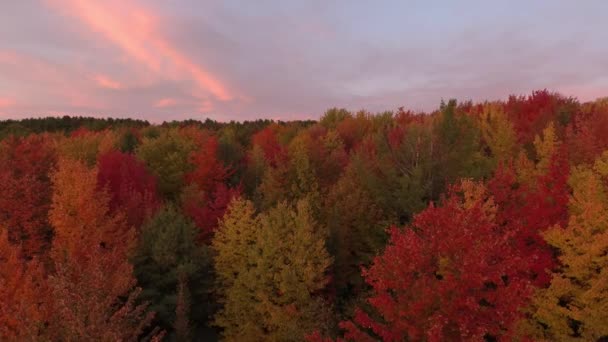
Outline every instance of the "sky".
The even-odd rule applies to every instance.
[[[155,122],[185,119],[246,120],[265,118],[284,120],[318,118],[328,108],[335,107],[376,112],[404,107],[415,110],[434,110],[443,98],[480,101],[507,98],[510,93],[520,95],[544,88],[586,101],[608,95],[608,0],[571,1],[549,0],[472,1],[338,0],[277,1],[255,0],[0,0],[0,119],[63,115],[80,115],[142,118]]]

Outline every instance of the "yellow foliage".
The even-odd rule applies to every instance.
[[[508,118],[504,111],[504,104],[496,102],[484,103],[482,111],[479,116],[478,121],[483,139],[490,149],[496,162],[508,160],[513,157],[517,146],[516,136],[515,131],[511,122]]]
[[[560,143],[556,133],[554,123],[552,122],[543,130],[541,138],[538,134],[535,138],[534,143],[535,150],[538,158],[537,169],[538,173],[543,173],[547,171],[552,157],[555,153],[559,147]]]
[[[552,246],[559,250],[560,270],[554,274],[549,288],[540,290],[534,299],[532,318],[528,325],[532,326],[534,337],[553,340],[577,340],[594,341],[608,334],[608,188],[606,176],[600,172],[606,153],[596,163],[595,167],[578,167],[573,170],[569,182],[573,190],[569,204],[570,218],[567,228],[553,227],[544,234],[546,241]]]

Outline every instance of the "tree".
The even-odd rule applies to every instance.
[[[83,162],[90,167],[94,166],[97,160],[98,156],[116,149],[118,144],[118,138],[115,132],[108,130],[100,132],[92,132],[85,128],[80,128],[72,133],[70,137],[61,138],[57,142],[57,147],[60,156],[66,158]]]
[[[96,168],[90,169],[82,162],[68,159],[59,159],[57,169],[52,175],[53,190],[52,203],[49,218],[54,230],[53,251],[55,259],[76,258],[92,246],[100,246],[110,249],[114,249],[125,255],[133,245],[135,240],[134,230],[127,225],[123,213],[119,212],[113,213],[110,209],[110,196],[105,189],[99,190],[97,185],[98,179],[98,173]]]
[[[346,331],[344,339],[356,341],[370,341],[378,339],[385,341],[418,340],[438,341],[443,340],[481,340],[485,338],[508,338],[512,333],[511,326],[519,316],[518,309],[524,304],[530,292],[527,279],[518,277],[519,270],[526,268],[529,261],[521,257],[508,241],[511,236],[503,234],[494,220],[496,207],[481,185],[464,183],[458,190],[464,192],[463,198],[453,191],[440,207],[432,205],[415,217],[411,226],[401,229],[392,227],[389,244],[383,253],[375,259],[371,267],[363,271],[363,275],[373,289],[373,294],[368,300],[373,312],[369,314],[362,310],[358,310],[353,320],[344,322],[340,326]]]
[[[253,243],[235,234],[240,225],[234,216],[237,212],[231,209],[227,222],[233,229],[230,235],[218,234],[213,244],[220,257],[217,267],[218,279],[224,279],[228,287],[221,289],[224,295],[223,308],[215,315],[215,324],[224,329],[223,333],[225,340],[277,340],[286,341],[303,339],[306,333],[327,324],[327,312],[318,294],[327,284],[326,272],[332,261],[325,249],[324,230],[314,221],[309,204],[301,200],[294,211],[283,202],[260,217],[258,225],[245,228],[253,231],[244,236],[256,235]],[[226,270],[222,269],[223,262],[232,258],[238,265],[246,265],[235,275],[230,267]],[[228,248],[234,243],[249,247],[238,255],[227,258]],[[237,202],[237,208],[247,215],[244,222],[248,221],[251,205]]]
[[[604,152],[593,167],[583,166],[576,168],[569,179],[573,190],[569,205],[570,217],[567,227],[556,225],[545,232],[544,236],[549,244],[559,251],[559,267],[553,275],[549,287],[538,292],[534,299],[528,328],[533,337],[554,340],[600,340],[608,337],[608,295],[608,257],[605,252],[608,248],[608,166],[608,152]]]
[[[217,137],[210,136],[205,138],[201,148],[191,154],[190,163],[195,167],[191,172],[185,175],[186,181],[190,184],[196,184],[201,191],[208,192],[212,191],[218,183],[222,183],[226,181],[230,173],[229,171],[217,157],[218,143]]]
[[[532,164],[532,174],[529,179],[518,180],[517,170],[512,164],[499,166],[493,178],[488,181],[488,188],[498,206],[497,221],[504,229],[512,232],[514,242],[521,254],[534,261],[526,273],[533,280],[535,284],[542,287],[548,285],[551,271],[555,265],[555,259],[552,251],[541,235],[543,231],[556,224],[565,225],[568,216],[567,207],[569,190],[567,182],[569,173],[569,166],[564,149],[560,148],[551,156],[546,171],[537,170]]]
[[[186,277],[185,275],[180,275],[178,281],[177,298],[174,327],[176,340],[186,342],[191,340],[191,333],[189,319],[191,302],[190,304],[190,297]]]
[[[9,242],[7,230],[0,228],[0,339],[4,341],[35,341],[40,339],[43,332],[44,324],[48,321],[51,312],[47,301],[48,288],[45,281],[43,269],[37,260],[25,261],[22,256],[20,248]]]
[[[141,143],[136,150],[136,155],[145,162],[148,167],[157,177],[159,190],[165,197],[173,199],[177,198],[184,184],[185,175],[193,170],[193,166],[190,162],[191,153],[197,149],[196,141],[190,136],[183,134],[182,130],[173,128],[161,130],[159,137],[144,137]]]
[[[116,151],[112,151],[99,157],[98,164],[97,183],[99,190],[107,190],[110,195],[109,209],[113,212],[121,211],[125,214],[128,225],[139,230],[144,221],[153,215],[160,206],[160,200],[158,197],[155,177],[149,173],[144,164],[132,155]]]
[[[49,323],[48,334],[52,340],[98,340],[102,341],[135,340],[151,322],[152,315],[146,313],[146,305],[136,305],[139,291],[135,286],[132,267],[127,260],[127,255],[134,244],[134,230],[128,226],[122,214],[110,212],[110,195],[97,187],[97,170],[88,168],[84,163],[76,160],[60,159],[56,170],[52,176],[54,190],[50,215],[50,220],[55,230],[52,251],[54,273],[49,276],[49,283],[53,316]]]
[[[371,196],[358,181],[353,168],[348,168],[346,172],[330,191],[325,200],[323,208],[324,213],[323,218],[329,229],[328,249],[334,258],[331,286],[336,290],[338,304],[348,307],[357,296],[362,294],[365,284],[361,275],[361,267],[369,265],[373,259],[385,246],[387,239],[386,227],[390,224],[384,213],[373,200]]]
[[[49,173],[55,162],[56,156],[49,139],[45,136],[39,135],[31,135],[24,138],[10,138],[0,143],[0,206],[0,225],[7,227],[10,240],[14,243],[21,244],[23,255],[27,258],[44,254],[49,249],[52,230],[48,221],[48,215],[51,199],[51,184]]]
[[[473,119],[469,116],[458,111],[456,100],[450,100],[447,105],[442,103],[440,115],[434,129],[437,142],[436,151],[434,157],[437,161],[433,168],[437,170],[433,186],[434,190],[433,194],[437,195],[445,189],[446,185],[455,183],[459,178],[473,178],[477,179],[486,175],[489,170],[487,157],[481,153],[480,144],[480,131],[474,124]]]
[[[65,259],[56,261],[54,274],[50,276],[48,282],[51,289],[52,317],[47,328],[51,340],[95,341],[136,341],[150,324],[154,316],[153,312],[146,312],[147,304],[138,304],[140,289],[135,287],[136,282],[131,267],[123,253],[96,245],[80,252],[78,260]]]
[[[187,279],[188,290],[194,303],[210,303],[208,295],[211,287],[207,252],[205,247],[197,244],[197,230],[193,223],[182,215],[173,206],[169,205],[162,209],[142,227],[140,240],[132,258],[135,269],[135,273],[139,284],[143,289],[141,298],[150,302],[150,309],[157,313],[156,322],[164,329],[170,331],[175,324],[179,282],[180,277]],[[211,305],[207,305],[198,305],[192,308],[183,307],[183,310],[191,310],[192,322],[202,322],[209,313]],[[186,301],[181,304],[186,305]]]
[[[489,149],[495,164],[509,160],[514,157],[517,147],[517,137],[513,125],[505,113],[504,108],[504,104],[500,103],[492,102],[490,103],[484,103],[481,108],[478,118],[482,137],[485,144]]]
[[[220,220],[223,216],[231,200],[240,194],[240,188],[228,188],[224,183],[218,183],[213,192],[207,193],[199,190],[198,186],[194,185],[184,188],[181,198],[182,206],[184,214],[191,219],[199,230],[198,241],[202,243],[208,243],[217,229]]]

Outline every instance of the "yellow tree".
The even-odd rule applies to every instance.
[[[111,213],[109,207],[110,197],[107,191],[97,189],[97,168],[90,169],[82,162],[65,158],[59,160],[56,172],[52,175],[53,191],[51,208],[49,218],[55,233],[53,245],[53,251],[55,259],[65,256],[69,257],[91,246],[101,246],[110,248],[119,248],[125,251],[133,246],[134,240],[133,228],[127,226],[124,215],[120,212]]]
[[[608,337],[608,166],[608,150],[598,159],[593,167],[583,166],[574,169],[570,178],[570,184],[573,190],[569,205],[570,219],[567,228],[555,227],[544,233],[547,242],[559,251],[560,268],[553,276],[550,287],[540,291],[535,299],[531,322],[534,329],[532,336],[554,340],[597,340]]]
[[[332,260],[325,249],[325,232],[315,221],[309,204],[305,201],[299,201],[295,210],[283,203],[254,219],[252,203],[236,201],[231,207],[212,243],[217,254],[216,264],[223,307],[215,317],[215,324],[224,329],[224,338],[229,341],[253,341],[257,340],[280,341],[301,341],[307,333],[328,324],[326,308],[318,293],[325,288],[328,280],[325,274]]]
[[[48,301],[52,306],[53,314],[46,329],[50,340],[75,341],[95,340],[102,341],[136,340],[152,319],[151,314],[146,313],[146,305],[137,305],[137,298],[140,290],[136,289],[132,266],[127,259],[127,255],[134,242],[133,228],[127,225],[124,216],[120,213],[109,212],[110,195],[104,190],[97,190],[97,170],[88,168],[83,162],[70,159],[63,159],[58,162],[57,169],[52,176],[53,190],[50,221],[55,230],[52,253],[54,271],[48,279],[51,295]]]
[[[478,122],[484,142],[489,148],[495,162],[505,161],[513,157],[517,146],[517,137],[515,131],[511,122],[505,113],[503,104],[499,102],[491,102],[483,104],[481,112],[479,113]]]

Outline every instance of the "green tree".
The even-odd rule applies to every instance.
[[[173,128],[162,130],[158,137],[150,137],[144,136],[141,143],[136,150],[137,156],[144,161],[147,165],[158,178],[159,182],[158,184],[160,192],[169,198],[176,198],[184,184],[184,175],[193,170],[193,166],[189,161],[190,155],[197,147],[195,141],[188,136],[181,133],[180,129]]]
[[[143,289],[141,297],[150,302],[150,310],[157,312],[157,320],[162,327],[169,330],[174,326],[176,309],[179,296],[179,277],[185,277],[188,281],[188,288],[193,302],[201,304],[191,308],[192,321],[197,322],[204,321],[210,310],[209,302],[208,294],[211,286],[208,255],[206,247],[197,245],[197,229],[194,224],[183,216],[173,206],[167,206],[160,211],[143,226],[139,245],[136,249],[133,258],[138,283]],[[189,307],[182,310],[190,310]]]

